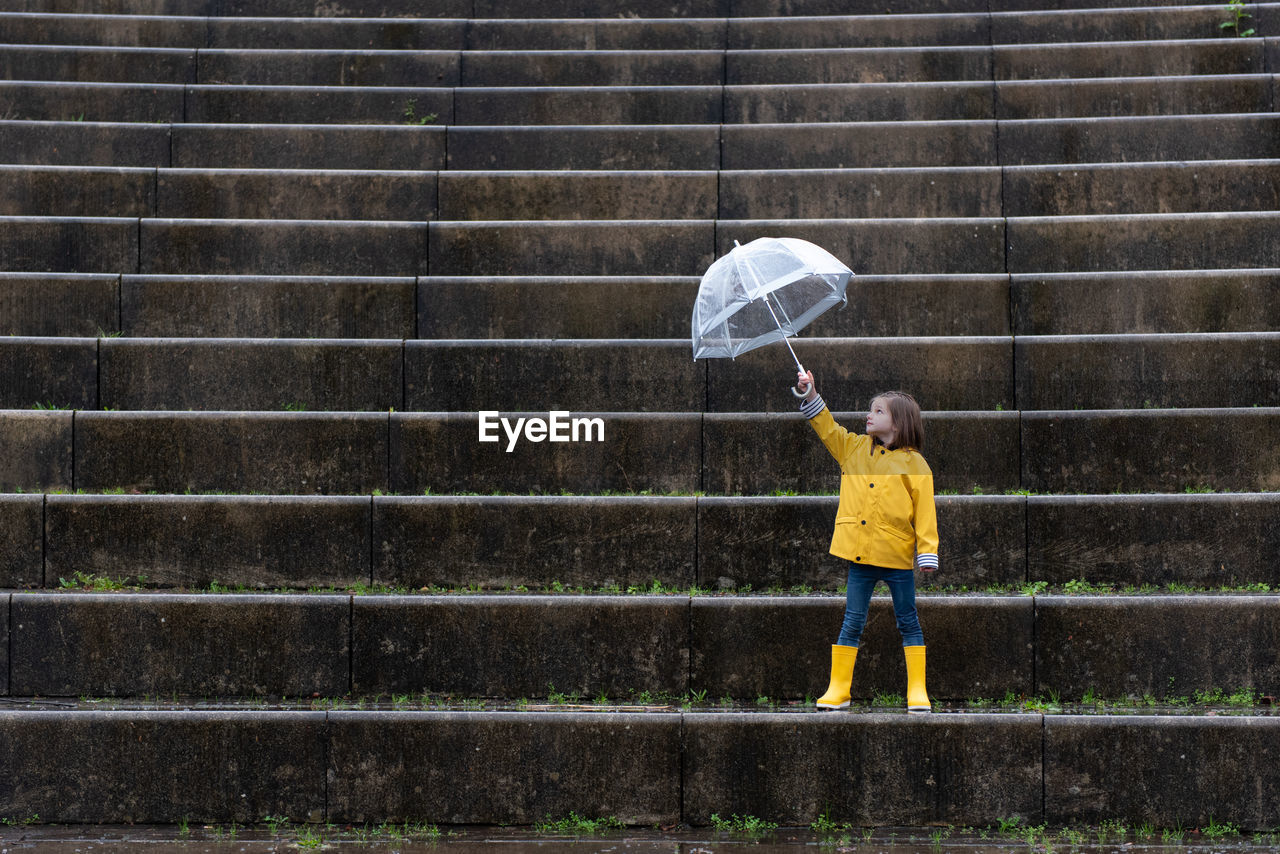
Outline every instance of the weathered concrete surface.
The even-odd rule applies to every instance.
[[[689,306],[697,292],[699,278],[690,276],[645,276],[431,277],[418,279],[418,337],[425,339],[614,338],[681,338],[689,333]]]
[[[90,490],[118,488],[165,492],[212,491],[239,493],[260,492],[294,494],[367,494],[387,486],[387,415],[370,413],[100,413],[79,413],[76,432],[76,486]]]
[[[717,124],[726,118],[723,110],[722,87],[716,86],[600,86],[460,88],[453,91],[453,123],[468,125],[612,125],[635,124],[665,125],[686,124]]]
[[[287,210],[289,218],[311,220],[381,220],[426,221],[436,218],[436,174],[426,171],[291,170],[287,172],[254,170],[161,169],[156,177],[156,212],[159,217],[207,219],[272,219]]]
[[[96,45],[118,47],[206,47],[208,23],[204,18],[149,15],[124,17],[119,15],[75,14],[68,15],[36,13],[6,15],[3,21],[8,39],[15,44]]]
[[[777,599],[745,597],[694,597],[691,614],[691,690],[706,690],[709,697],[802,699],[822,695],[830,675],[830,648],[838,639],[846,600],[840,596]],[[932,700],[1033,694],[1033,600],[1028,597],[919,597],[916,604],[928,651],[929,691]],[[884,595],[873,600],[861,642],[852,686],[854,697],[866,699],[876,693],[906,694],[906,677],[902,644],[889,598]]]
[[[43,579],[44,542],[44,495],[0,495],[0,588],[24,588],[41,586]],[[8,668],[3,668],[6,680]],[[5,616],[7,620],[7,599]]]
[[[807,494],[838,489],[839,467],[798,412],[754,414],[713,413],[703,416],[703,489],[712,494],[768,494],[779,490]],[[1019,488],[1019,412],[936,412],[925,414],[925,456],[935,474],[935,491],[954,490],[969,494],[976,487],[985,493]],[[836,421],[857,432],[865,420],[865,412],[833,411]],[[832,391],[827,404],[841,405]],[[791,397],[784,387],[778,393]]]
[[[596,17],[599,8],[592,6],[592,13],[579,20],[539,20],[531,17],[523,10],[508,20],[484,20],[478,14],[466,26],[466,49],[475,50],[721,50],[725,48],[726,21],[713,19],[684,19],[677,14],[650,20],[624,17]]]
[[[1041,767],[1042,718],[1035,715],[982,716],[951,715],[920,718],[888,714],[851,714],[835,712],[811,715],[779,714],[705,714],[684,716],[684,784],[685,820],[696,825],[710,824],[711,814],[765,816],[784,825],[806,825],[825,814],[831,821],[861,825],[988,825],[1011,815],[1038,817],[1042,811]]]
[[[5,150],[8,163],[116,166],[163,166],[169,164],[169,143],[170,127],[166,125],[142,125],[131,123],[107,123],[72,121],[42,122],[0,120],[0,149]]]
[[[1200,587],[1274,582],[1280,559],[1280,529],[1272,523],[1280,516],[1280,494],[1260,494],[1095,496],[1031,496],[1027,502],[1027,577],[1059,584],[1075,579],[1124,585],[1180,583]]]
[[[1267,331],[1280,328],[1280,302],[1271,298],[1280,284],[1280,271],[1267,270],[1099,272],[1013,275],[1010,302],[1016,335],[1067,334],[1124,334]]]
[[[173,125],[172,166],[194,168],[329,169],[434,170],[445,166],[445,128],[441,126],[396,125],[388,124],[373,127],[289,124],[223,125],[193,124]],[[398,118],[392,117],[387,120],[393,124]]]
[[[158,338],[173,337],[400,339],[414,337],[416,277],[388,277],[124,276],[120,283],[120,324],[129,336]]]
[[[7,491],[39,491],[49,489],[73,489],[73,412],[40,412],[6,411],[0,414],[0,489]]]
[[[698,412],[707,402],[706,365],[693,362],[688,338],[680,340],[507,340],[411,341],[404,344],[404,409],[411,411],[472,411],[506,409],[514,411],[559,410],[597,412],[623,408],[631,412]]]
[[[109,216],[150,216],[155,214],[155,169],[145,168],[6,165],[0,167],[0,214],[10,216],[51,216],[64,217]]]
[[[896,219],[817,220],[723,220],[718,222],[715,237],[718,256],[729,252],[735,239],[744,244],[760,236],[797,237],[818,243],[835,256],[850,263],[855,274],[995,273],[1005,271],[1005,220],[989,218],[940,218]]]
[[[66,45],[8,44],[0,48],[0,76],[7,80],[30,80],[91,83],[117,82],[122,83],[156,83],[179,84],[196,82],[196,51],[191,49],[169,48],[76,47]]]
[[[991,16],[991,38],[995,44],[1014,43],[1058,43],[1108,41],[1132,41],[1201,39],[1222,33],[1218,26],[1222,19],[1218,9],[1204,6],[1172,7],[1156,6],[1129,8],[1089,10],[1068,7],[1046,9],[1042,6],[1034,11],[1001,11]]]
[[[0,337],[0,409],[23,409],[38,406],[67,409],[96,408],[99,400],[98,377],[98,340],[91,338],[68,338]]]
[[[789,50],[728,51],[724,57],[725,82],[730,85],[807,84],[955,81],[968,80],[991,80],[991,49],[980,46],[942,48],[832,48],[801,52]]]
[[[994,121],[904,121],[898,122],[775,124],[726,125],[723,129],[723,169],[770,169],[784,161],[790,168],[813,168],[986,166],[997,164]]]
[[[593,412],[567,415],[570,426],[575,418],[603,422],[603,441],[598,426],[585,423],[576,443],[529,442],[524,431],[509,453],[510,439],[499,421],[493,419],[492,442],[480,442],[478,413],[393,414],[391,418],[390,491],[405,494],[464,492],[568,493],[587,494],[615,491],[630,492],[691,493],[701,488],[701,417],[696,414]],[[503,412],[496,418],[508,418],[511,431],[517,430],[517,419],[539,418],[550,426],[550,411],[519,413]]]
[[[525,172],[444,171],[439,174],[440,220],[609,220],[710,219],[717,217],[718,173],[711,171],[571,171]]]
[[[1145,161],[1245,159],[1280,156],[1280,117],[1265,111],[1249,115],[1135,116],[1006,121],[1000,122],[1000,158],[1007,165],[1124,162],[1140,150]]]
[[[0,80],[0,115],[15,119],[43,121],[117,121],[144,123],[183,121],[184,86],[166,84],[86,83],[35,82]]]
[[[220,274],[406,276],[427,272],[428,223],[422,222],[378,222],[323,220],[221,220],[157,219],[142,221],[140,234],[142,265],[136,272],[151,274]]]
[[[1110,78],[1061,81],[1001,81],[996,83],[997,96],[996,117],[1001,120],[1020,119],[1144,115],[1174,115],[1204,113],[1250,113],[1271,111],[1270,74],[1238,75],[1225,74],[1163,78]]]
[[[0,645],[0,695],[7,695],[9,691],[9,644]],[[0,629],[6,638],[10,635],[9,617],[11,609],[10,605],[12,594],[6,594],[0,597],[0,602],[3,606],[3,611],[0,615]],[[5,767],[10,767],[6,763]]]
[[[716,169],[720,167],[720,139],[722,128],[718,125],[614,126],[489,126],[448,128],[448,164],[450,169],[475,170],[615,169],[690,170]]]
[[[805,122],[879,122],[927,119],[932,120],[979,120],[992,118],[991,83],[946,82],[932,83],[808,84],[772,86],[725,86],[724,122],[731,124]]]
[[[830,311],[819,317],[804,330],[807,337],[1004,336],[1009,334],[1009,277],[1001,274],[935,274],[893,276],[859,275],[850,280],[846,291],[847,297],[856,310]]]
[[[96,272],[115,273],[136,271],[139,257],[137,236],[138,220],[133,218],[0,217],[0,271],[35,272]]]
[[[304,588],[369,583],[370,527],[371,502],[368,497],[160,496],[53,496],[48,498],[46,572],[49,579],[70,578],[78,571],[115,579],[144,577],[147,585],[201,588],[214,583],[255,588]]]
[[[1280,604],[1273,596],[1226,596],[1036,597],[1036,678],[1038,691],[1052,690],[1064,698],[1078,698],[1092,688],[1098,696],[1186,697],[1200,690],[1221,689],[1229,693],[1244,687],[1271,694],[1280,682],[1280,664],[1273,653],[1280,640]]]
[[[1034,492],[1105,494],[1116,492],[1181,492],[1187,489],[1254,492],[1280,490],[1280,408],[1196,410],[1131,410],[1026,412],[1021,413],[1023,487]],[[1206,445],[1206,424],[1214,425],[1212,445]]]
[[[549,51],[468,51],[461,54],[461,85],[469,87],[510,87],[543,85],[566,86],[614,85],[619,86],[717,86],[723,83],[725,58],[721,51],[662,50],[658,51],[615,50],[553,50]]]
[[[1011,362],[1011,338],[1003,337],[857,339],[804,337],[791,343],[802,365],[814,372],[819,392],[831,393],[847,401],[870,401],[877,394],[886,390],[886,381],[910,391],[927,411],[1014,409],[1014,381]],[[712,412],[796,411],[796,399],[788,393],[784,397],[777,394],[796,381],[773,346],[743,354],[734,360],[708,359],[706,410]]]
[[[1280,732],[1280,721],[1273,718],[1069,716],[1052,716],[1044,718],[1044,818],[1052,824],[1084,824],[1118,819],[1130,826],[1145,822],[1157,827],[1203,828],[1211,822],[1233,826],[1245,833],[1272,829],[1280,819],[1275,799],[1268,794],[1280,786],[1274,751]]]
[[[6,772],[0,780],[0,811],[7,815],[40,816],[40,821],[54,823],[171,823],[177,820],[252,823],[267,815],[285,816],[297,821],[324,821],[325,717],[321,712],[6,711],[0,709],[0,765]]]
[[[659,275],[700,276],[714,259],[716,222],[709,220],[642,221],[516,222],[435,222],[430,224],[430,269],[430,275]]]
[[[187,87],[187,116],[193,123],[268,124],[288,115],[296,124],[358,124],[381,125],[405,122],[410,110],[416,119],[436,117],[425,123],[451,124],[454,120],[453,89],[443,88],[325,86],[321,87],[212,85]]]
[[[364,693],[429,693],[473,697],[546,697],[555,692],[591,699],[602,694],[624,699],[640,692],[683,694],[689,686],[689,601],[688,597],[566,596],[518,596],[471,596],[355,597],[353,609],[352,689]]]
[[[763,20],[733,19],[728,20],[727,48],[739,50],[759,50],[763,49],[978,45],[990,44],[989,23],[985,14],[967,14],[956,16],[926,14],[908,17],[882,15],[850,15],[846,13],[827,17],[780,17]]]
[[[102,407],[119,410],[279,410],[304,408],[313,411],[384,411],[403,407],[403,344],[399,341],[311,341],[295,339],[103,339],[101,361]]]
[[[373,583],[401,587],[515,587],[546,588],[557,582],[569,587],[646,587],[658,580],[663,586],[687,589],[695,583],[696,528],[698,517],[695,498],[625,497],[456,496],[458,497],[373,498]]]
[[[994,48],[992,60],[995,78],[1001,80],[1203,75],[1208,74],[1246,74],[1262,72],[1264,68],[1264,53],[1261,39],[1227,39],[1207,40],[1199,36],[1192,40],[1153,40],[1149,42],[1044,44],[1010,46],[998,45]]]
[[[92,336],[119,331],[119,316],[118,301],[120,276],[107,274],[62,274],[0,273],[0,335],[33,336]]]
[[[610,816],[632,825],[674,825],[681,820],[681,720],[679,715],[635,714],[494,713],[480,717],[471,713],[384,713],[332,712],[329,717],[328,815],[331,819],[353,823],[408,819],[453,824],[531,824],[575,812],[584,816]]]
[[[936,169],[916,167],[907,169],[812,169],[724,170],[719,175],[719,217],[725,219],[802,219],[827,217],[835,211],[848,218],[873,217],[974,217],[997,216],[1002,212],[1000,169],[993,167],[951,167]]]
[[[344,596],[266,595],[244,596],[224,595],[28,593],[12,601],[10,690],[21,696],[310,696],[338,696],[349,691],[350,597]]]
[[[698,586],[714,590],[750,587],[757,592],[779,587],[785,590],[800,586],[821,590],[834,590],[846,584],[848,562],[827,553],[838,501],[835,495],[783,497],[699,497],[698,502]],[[917,584],[934,584],[979,586],[1022,583],[1026,578],[1026,543],[1024,498],[1017,496],[941,496],[936,499],[941,537],[939,573],[917,575]]]
[[[1056,336],[1018,337],[1013,345],[1019,409],[1110,409],[1141,405],[1148,408],[1280,407],[1280,333],[1217,333],[1152,335]]]
[[[199,80],[200,84],[322,86],[363,86],[419,87],[425,84],[443,87],[457,86],[459,81],[459,52],[453,51],[312,50],[299,51],[205,49],[199,52]]]

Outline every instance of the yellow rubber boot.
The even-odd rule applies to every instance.
[[[847,708],[850,704],[851,683],[858,647],[833,645],[830,683],[826,693],[816,701],[816,706],[820,709],[834,710]]]
[[[923,714],[932,713],[931,704],[926,689],[926,646],[905,646],[904,650],[908,682],[907,693],[908,714]]]

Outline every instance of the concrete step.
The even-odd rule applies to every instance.
[[[835,510],[835,496],[460,496],[392,497],[92,495],[0,495],[0,588],[55,588],[79,574],[149,587],[283,589],[374,587],[454,590],[649,589],[723,591],[840,591],[848,563],[825,552]],[[1202,588],[1275,583],[1274,564],[1280,539],[1271,521],[1280,507],[1276,493],[1023,496],[938,495],[936,501],[942,539],[938,574],[919,576],[919,584],[982,590],[1044,581],[1058,586],[1078,580],[1121,588],[1173,584]],[[798,562],[793,550],[814,543],[812,557]]]
[[[478,413],[164,412],[0,411],[0,489],[30,491],[67,489],[288,494],[454,493],[593,494],[616,491],[722,495],[828,491],[837,488],[837,476],[799,414],[576,412],[559,415],[544,408],[541,412],[506,412],[486,417],[484,442]],[[1280,408],[1231,409],[932,412],[927,415],[927,453],[938,491],[1108,494],[1114,492],[1269,491],[1280,481],[1280,460],[1275,452]],[[1203,452],[1200,429],[1207,420],[1223,427],[1212,455]],[[836,419],[857,426],[864,413],[841,411]],[[546,441],[549,435],[565,436],[567,441]]]
[[[1274,158],[1280,156],[1280,117],[1267,114],[1217,114],[1173,116],[1135,116],[1100,118],[1037,119],[999,122],[1000,162],[1006,165],[1238,159]]]
[[[1248,38],[1215,39],[1199,37],[1194,39],[1108,42],[1072,42],[1059,44],[999,45],[992,49],[992,75],[999,80],[1165,76],[1266,73],[1272,66],[1267,62],[1268,52],[1274,49],[1270,41]]]
[[[1194,114],[1199,113],[1264,113],[1273,111],[1272,74],[1208,75],[1173,77],[1118,77],[1099,79],[1052,81],[1003,81],[996,84],[996,117],[1010,120],[1080,117]]]

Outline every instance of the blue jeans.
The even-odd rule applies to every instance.
[[[923,646],[924,642],[915,604],[914,572],[910,570],[900,570],[864,565],[851,564],[849,570],[844,620],[837,643],[846,646],[857,647],[866,622],[869,604],[873,589],[878,581],[885,580],[891,594],[897,626],[902,638],[903,646]]]

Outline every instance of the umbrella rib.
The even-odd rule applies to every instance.
[[[777,315],[769,301],[767,293],[763,299],[782,335],[782,339],[787,346],[796,363],[798,370],[802,373],[804,370],[781,324],[778,320]]]

